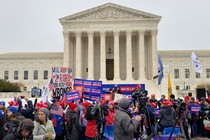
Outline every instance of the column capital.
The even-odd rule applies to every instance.
[[[64,36],[69,36],[70,34],[70,32],[68,31],[63,31],[63,36],[66,37]]]
[[[88,35],[93,35],[94,33],[94,31],[87,31]]]
[[[157,35],[158,31],[158,29],[152,29],[151,32],[152,35]]]
[[[126,34],[132,34],[133,30],[126,30],[126,32],[125,30]]]
[[[102,31],[104,30],[100,31],[99,30],[100,36],[105,36],[106,35],[106,31]]]
[[[145,31],[144,29],[140,29],[139,31],[138,29],[138,34],[142,35],[146,32]]]
[[[114,30],[113,32],[114,36],[121,34],[120,33],[120,31],[118,30]]]
[[[80,31],[75,31],[76,36],[77,35],[81,35],[82,32]]]

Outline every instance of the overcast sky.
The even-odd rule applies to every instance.
[[[209,10],[210,0],[0,0],[0,53],[15,52],[63,52],[63,42],[62,27],[59,21],[60,18],[97,6],[110,2],[161,16],[162,16],[158,29],[158,50],[205,50],[210,48],[210,8]]]

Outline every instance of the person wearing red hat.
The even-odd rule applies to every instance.
[[[159,114],[159,118],[160,120],[158,124],[159,124],[159,128],[158,131],[163,132],[164,128],[167,127],[173,127],[175,122],[175,113],[174,109],[169,105],[171,105],[170,101],[166,100],[168,99],[163,99],[161,108]]]
[[[87,121],[85,117],[86,111],[90,104],[90,102],[86,101],[83,103],[81,103],[81,106],[77,101],[76,104],[78,109],[80,113],[79,116],[79,124],[81,125],[82,129],[82,133],[80,133],[80,140],[86,140],[85,135],[86,128],[87,122]]]
[[[150,97],[149,101],[151,104],[153,108],[157,108],[157,102],[158,102],[156,98],[155,99],[155,94],[151,94],[151,99]]]
[[[184,96],[184,100],[186,104],[187,107],[189,104],[189,102],[190,96]]]
[[[115,114],[116,112],[114,108],[114,101],[109,101],[108,106],[108,115],[105,117],[106,121],[106,126],[112,126],[114,121]]]
[[[79,113],[77,107],[77,105],[75,103],[69,102],[69,107],[66,113],[66,117],[68,121],[69,119],[68,132],[71,140],[79,140],[80,136],[80,133],[82,133],[82,128],[80,124],[79,123]]]

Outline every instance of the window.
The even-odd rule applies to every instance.
[[[179,69],[174,69],[174,78],[179,78]]]
[[[200,73],[195,72],[197,73],[195,73],[196,78],[200,78]]]
[[[176,86],[176,88],[175,86],[176,90],[180,90],[180,86]]]
[[[48,79],[48,70],[44,70],[44,74],[43,77],[44,75],[43,79]]]
[[[185,78],[190,78],[190,74],[189,69],[185,69]]]
[[[23,91],[27,91],[27,87],[25,87],[24,86]]]
[[[14,80],[18,80],[18,71],[14,71]]]
[[[186,88],[188,90],[190,90],[190,86],[187,85]]]
[[[210,78],[210,69],[206,69],[206,78]]]
[[[26,71],[28,70],[24,71],[24,80],[28,80],[28,71]]]
[[[38,70],[34,70],[34,80],[38,80]]]
[[[9,78],[9,71],[4,71],[4,80],[8,80]]]

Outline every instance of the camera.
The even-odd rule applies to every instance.
[[[21,96],[21,99],[24,99],[25,97],[26,96]]]
[[[138,101],[140,107],[144,107],[146,104],[148,97],[147,99],[148,91],[146,90],[140,89],[142,90],[137,91],[139,90],[134,90],[132,93],[132,98],[134,101],[134,106],[136,106],[135,103],[135,101]]]
[[[108,106],[94,106],[96,107],[92,107],[91,110],[91,114],[93,119],[100,120],[104,117],[102,116],[107,116],[108,114]]]

